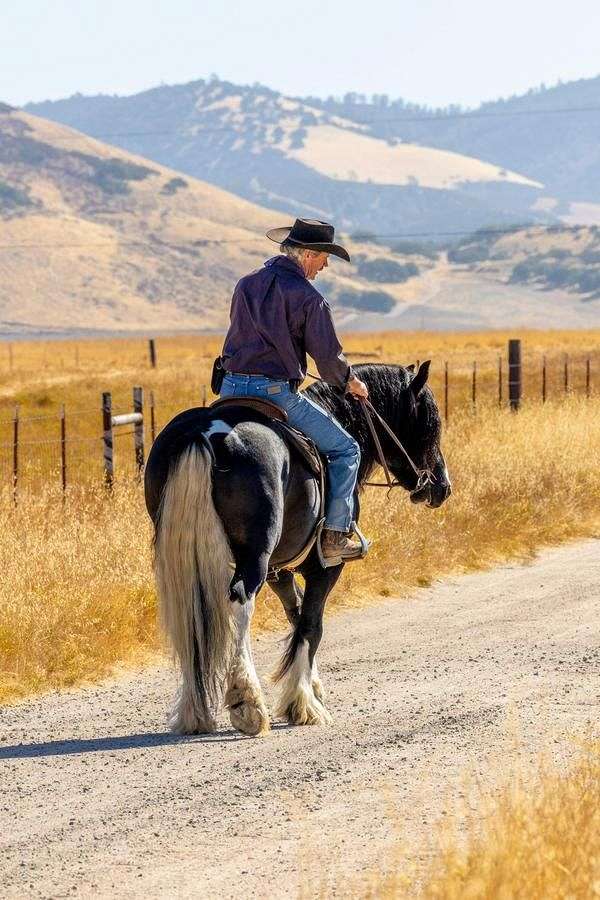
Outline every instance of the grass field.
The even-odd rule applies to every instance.
[[[155,392],[159,425],[180,409],[198,402],[220,340],[214,337],[158,340],[158,369],[149,369],[144,341],[120,341],[13,345],[11,372],[7,346],[0,345],[0,387],[3,453],[0,558],[0,700],[105,675],[116,663],[141,659],[158,649],[150,555],[150,530],[139,485],[132,479],[132,447],[117,444],[117,482],[112,496],[107,496],[101,485],[100,391],[112,389],[117,407],[130,409],[130,387],[137,383]],[[405,362],[433,357],[433,388],[439,395],[442,360],[448,360],[455,378],[450,420],[443,442],[455,490],[451,500],[437,512],[412,506],[405,495],[367,489],[363,503],[364,529],[375,541],[367,562],[348,567],[329,605],[358,605],[378,596],[400,595],[441,575],[485,567],[512,555],[528,555],[541,545],[600,532],[600,471],[592,462],[600,453],[600,397],[597,388],[588,400],[582,390],[581,363],[589,354],[594,374],[600,358],[600,332],[522,334],[531,375],[545,352],[557,373],[549,394],[557,398],[543,405],[531,397],[517,416],[498,406],[496,372],[498,354],[504,351],[507,335],[404,335],[386,334],[349,336],[345,342],[350,358]],[[69,487],[63,504],[58,475],[57,410],[66,403],[70,436],[78,438],[69,450]],[[19,503],[14,509],[11,494],[10,414],[17,401],[23,418],[48,415],[21,424]],[[256,628],[283,626],[276,599],[266,591],[256,615]],[[478,359],[481,391],[475,412],[470,402],[470,364]],[[568,352],[573,366],[570,394],[565,397],[561,389],[561,363]]]
[[[414,874],[414,865],[398,850],[396,860],[387,853],[381,871],[374,870],[353,884],[344,879],[342,893],[346,897],[375,898],[418,898],[424,900],[490,900],[497,897],[506,900],[561,900],[565,898],[591,898],[600,896],[600,744],[585,736],[574,740],[576,760],[566,772],[543,758],[537,772],[513,775],[499,792],[490,793],[479,788],[474,790],[474,809],[459,814],[466,827],[447,822],[432,841],[433,851],[424,851],[430,861],[424,871]],[[324,889],[319,896],[331,896]]]

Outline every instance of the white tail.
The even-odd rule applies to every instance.
[[[216,716],[234,647],[229,595],[233,558],[226,535],[212,499],[211,460],[207,449],[193,444],[182,455],[167,480],[156,527],[155,550],[155,571],[162,622],[181,670],[182,681],[169,722],[171,729],[180,733],[200,733],[216,731]]]

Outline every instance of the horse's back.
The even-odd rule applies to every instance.
[[[209,407],[186,410],[173,418],[158,435],[149,455],[145,475],[146,504],[151,517],[155,522],[163,491],[170,472],[183,452],[195,444],[211,455],[214,503],[232,545],[242,546],[253,541],[259,533],[268,533],[276,546],[275,560],[291,558],[294,549],[308,539],[319,512],[319,490],[315,479],[305,463],[287,445],[279,430],[272,427],[268,418],[252,410],[232,407],[213,410]]]

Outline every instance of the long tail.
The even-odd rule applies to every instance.
[[[212,499],[211,459],[207,448],[194,444],[184,451],[167,480],[156,525],[155,544],[155,570],[161,618],[182,674],[182,681],[169,722],[171,729],[180,733],[213,732],[216,728],[216,716],[233,650],[233,633],[229,596],[233,558],[226,535]]]

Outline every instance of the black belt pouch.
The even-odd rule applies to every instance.
[[[213,394],[218,395],[220,394],[224,377],[225,377],[226,371],[223,367],[222,362],[222,357],[218,356],[214,361],[212,370],[210,386]]]

